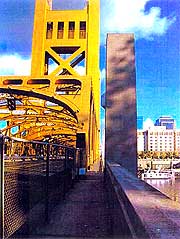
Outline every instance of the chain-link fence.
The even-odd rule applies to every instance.
[[[0,202],[1,216],[0,220],[1,234],[1,238],[8,238],[16,232],[19,231],[26,234],[32,230],[39,223],[43,223],[48,221],[51,209],[55,205],[62,199],[63,199],[68,189],[72,186],[74,177],[75,179],[77,168],[77,156],[79,153],[75,148],[67,147],[61,145],[45,142],[29,141],[1,136],[0,139],[0,159],[1,163],[0,176],[1,183],[0,188]]]

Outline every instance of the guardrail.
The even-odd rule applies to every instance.
[[[78,173],[78,158],[81,151],[74,148],[52,143],[37,141],[30,141],[14,138],[6,137],[0,134],[0,161],[1,165],[0,172],[0,207],[1,211],[0,224],[0,238],[8,238],[21,228],[21,232],[31,230],[36,223],[41,221],[42,223],[48,221],[51,208],[60,200],[64,198],[67,191],[73,184],[75,177]]]

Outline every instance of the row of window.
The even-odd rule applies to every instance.
[[[151,139],[160,140],[171,140],[175,137],[171,136],[169,137],[149,137],[150,141]]]
[[[174,149],[170,147],[171,148],[156,148],[150,147],[150,151],[173,151]]]
[[[148,141],[153,142],[173,142],[174,141],[172,137],[171,139],[151,139]]]
[[[150,146],[150,150],[153,151],[153,150],[158,151],[159,151],[160,148],[160,151],[163,149],[168,151],[169,149],[170,151],[174,148],[172,147],[161,147],[161,145],[158,149],[158,147],[154,147]]]
[[[173,132],[150,132],[150,135],[173,135]]]
[[[57,32],[57,39],[63,39],[64,37],[64,22],[58,22],[58,26],[57,29],[55,29],[54,28],[53,22],[47,22],[47,28],[46,35],[46,39],[52,39],[53,33],[54,30],[58,31]],[[68,39],[74,39],[75,37],[76,25],[74,21],[70,21],[68,24]],[[86,22],[84,21],[80,21],[79,24],[79,38],[81,39],[85,39],[86,37]]]
[[[151,140],[148,142],[153,143],[159,143],[157,142],[162,143],[174,143],[174,140]]]

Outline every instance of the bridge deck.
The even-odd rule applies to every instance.
[[[108,206],[107,198],[103,178],[103,174],[99,173],[91,172],[83,179],[76,183],[72,189],[67,194],[65,200],[60,202],[51,212],[49,222],[49,224],[38,226],[32,230],[28,236],[28,238],[36,238],[73,237],[80,238],[78,237],[89,238],[87,237],[96,238],[104,237],[108,238],[112,235],[111,224],[111,210]],[[26,238],[26,236],[24,235],[20,237]]]
[[[49,219],[49,223],[45,225],[39,226],[29,233],[31,235],[21,235],[17,238],[34,238],[71,237],[94,237],[105,237],[110,235],[111,227],[110,229],[111,220],[107,202],[103,185],[103,174],[99,173],[91,173],[86,176],[87,177],[77,182],[71,190],[67,194],[65,200],[62,201],[51,211]]]
[[[108,235],[108,227],[109,221],[108,210],[106,210],[106,203],[104,195],[104,191],[102,187],[102,175],[93,175],[88,177],[84,180],[82,180],[78,183],[76,185],[67,196],[65,201],[56,207],[52,212],[50,222],[46,227],[37,228],[36,233],[38,234],[62,236],[68,236],[76,237],[78,236],[89,237],[90,235],[94,237],[100,236],[104,236]]]

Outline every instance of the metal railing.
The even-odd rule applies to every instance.
[[[3,151],[3,138],[1,135],[0,140],[0,213],[1,211],[0,216],[0,238],[4,238],[4,168]]]
[[[34,221],[29,221],[32,215],[35,207],[39,213],[39,217],[44,218],[47,223],[49,219],[49,213],[51,209],[59,200],[63,199],[68,189],[72,186],[74,179],[77,174],[79,151],[75,148],[53,143],[34,141],[30,141],[14,138],[6,137],[0,134],[0,163],[1,161],[0,178],[1,183],[0,190],[0,205],[1,209],[0,228],[1,238],[7,238],[28,222],[33,227]],[[38,221],[38,216],[37,214],[35,220]]]

